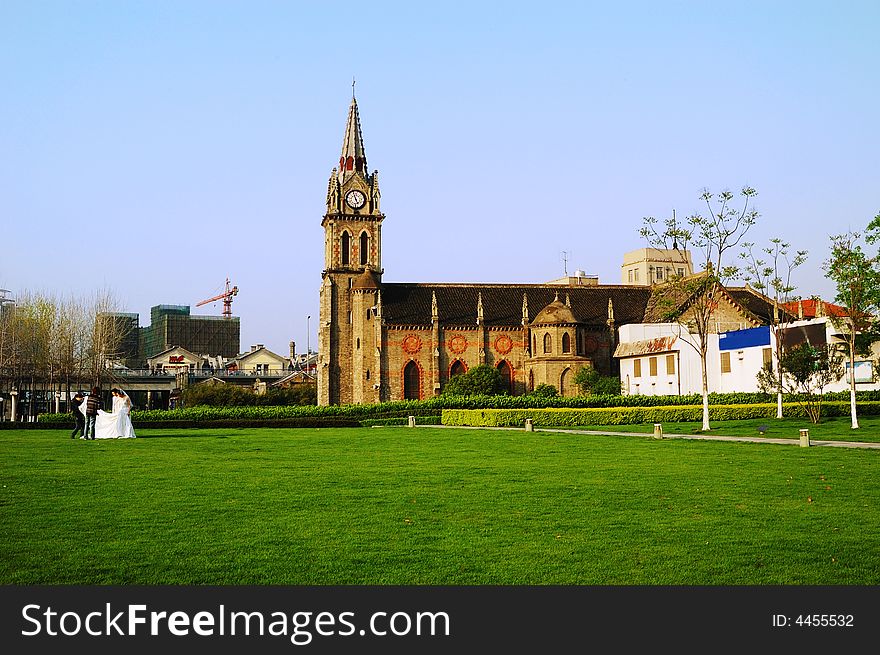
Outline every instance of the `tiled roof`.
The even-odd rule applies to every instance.
[[[803,299],[805,300],[789,302],[783,305],[796,319],[799,315],[799,303],[803,305],[803,318],[813,318],[817,317],[818,303],[817,299]],[[826,316],[836,317],[847,316],[846,309],[842,306],[827,302],[822,301],[822,314]]]
[[[645,313],[645,322],[666,322],[670,320],[669,316],[675,308],[681,309],[687,306],[693,294],[688,295],[684,288],[674,286],[654,286],[654,291]],[[771,299],[748,287],[732,287],[723,287],[723,291],[730,300],[740,307],[744,315],[764,324],[772,323],[773,303]],[[787,316],[783,309],[783,318],[789,320],[793,317]],[[699,281],[698,277],[694,276],[695,283]]]
[[[484,323],[489,326],[518,326],[522,324],[523,293],[527,296],[530,322],[534,320],[540,311],[553,301],[557,293],[569,296],[572,312],[579,322],[590,325],[605,325],[608,315],[608,300],[612,300],[616,324],[642,322],[646,304],[651,293],[649,287],[614,285],[561,288],[557,285],[470,284],[385,283],[381,285],[383,319],[390,324],[427,325],[431,323],[431,293],[436,293],[440,323],[446,325],[476,325],[478,296],[482,295]]]
[[[773,300],[752,289],[744,287],[726,287],[728,294],[741,306],[757,317],[763,322],[768,324],[773,322]],[[792,320],[797,317],[787,316],[785,311],[782,307],[783,320]]]

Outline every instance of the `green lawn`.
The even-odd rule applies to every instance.
[[[728,436],[763,436],[770,438],[799,440],[799,429],[805,428],[809,429],[811,440],[855,441],[876,443],[880,441],[880,417],[876,416],[859,417],[859,429],[852,430],[850,417],[848,416],[823,417],[820,423],[815,425],[803,418],[768,418],[710,422],[711,431],[705,433],[701,432],[702,422],[663,423],[663,432],[669,434],[714,434]],[[572,429],[605,430],[613,432],[631,432],[645,434],[653,433],[653,424],[636,425],[587,425]],[[763,435],[758,428],[763,428]]]
[[[71,441],[65,431],[0,431],[0,526],[3,542],[0,584],[600,584],[653,585],[880,584],[880,454],[876,451],[551,433],[429,428],[138,430],[140,439],[102,442]]]

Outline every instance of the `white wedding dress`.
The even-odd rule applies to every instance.
[[[98,410],[95,425],[95,439],[135,438],[136,434],[130,419],[130,400],[127,395],[123,397],[113,396],[112,413]],[[79,406],[81,412],[85,413],[86,401]]]

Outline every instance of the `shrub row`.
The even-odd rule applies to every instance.
[[[460,426],[522,427],[529,417],[535,426],[561,426],[565,427],[599,425],[620,425],[702,421],[702,406],[662,406],[657,407],[585,408],[545,408],[522,410],[484,409],[480,410],[458,409],[444,409],[442,413],[442,424]],[[773,402],[760,404],[718,405],[710,406],[710,420],[719,421],[761,418],[775,418],[776,406]],[[849,415],[849,403],[837,401],[830,401],[822,405],[822,416]],[[859,404],[859,412],[864,415],[880,415],[880,402],[870,401]],[[804,407],[798,404],[784,404],[784,414],[789,417],[806,417]]]
[[[167,410],[132,411],[132,420],[136,426],[161,421],[196,421],[237,419],[258,420],[301,418],[339,418],[360,420],[414,416],[439,416],[442,410],[461,409],[526,409],[549,408],[606,408],[696,406],[702,402],[699,395],[677,396],[625,396],[599,395],[549,398],[526,395],[522,396],[441,396],[420,401],[397,401],[375,404],[327,406],[246,406],[224,407],[199,406]],[[733,394],[709,394],[710,406],[743,405],[774,403],[776,397],[758,393],[737,393]],[[44,414],[39,417],[40,424],[54,423],[73,424],[69,414]],[[880,391],[867,391],[856,394],[860,405],[870,401],[880,401]],[[824,395],[823,401],[848,401],[848,391]],[[785,396],[788,403],[798,400],[793,396]]]

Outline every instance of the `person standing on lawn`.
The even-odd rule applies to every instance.
[[[96,386],[92,388],[91,392],[86,400],[85,423],[85,429],[84,438],[94,440],[95,438],[95,425],[98,413],[102,409],[101,390]]]
[[[81,392],[77,392],[72,399],[70,412],[74,418],[75,426],[70,438],[75,439],[78,431],[83,437],[85,433],[85,417],[81,407],[80,407],[84,400],[84,396]]]

